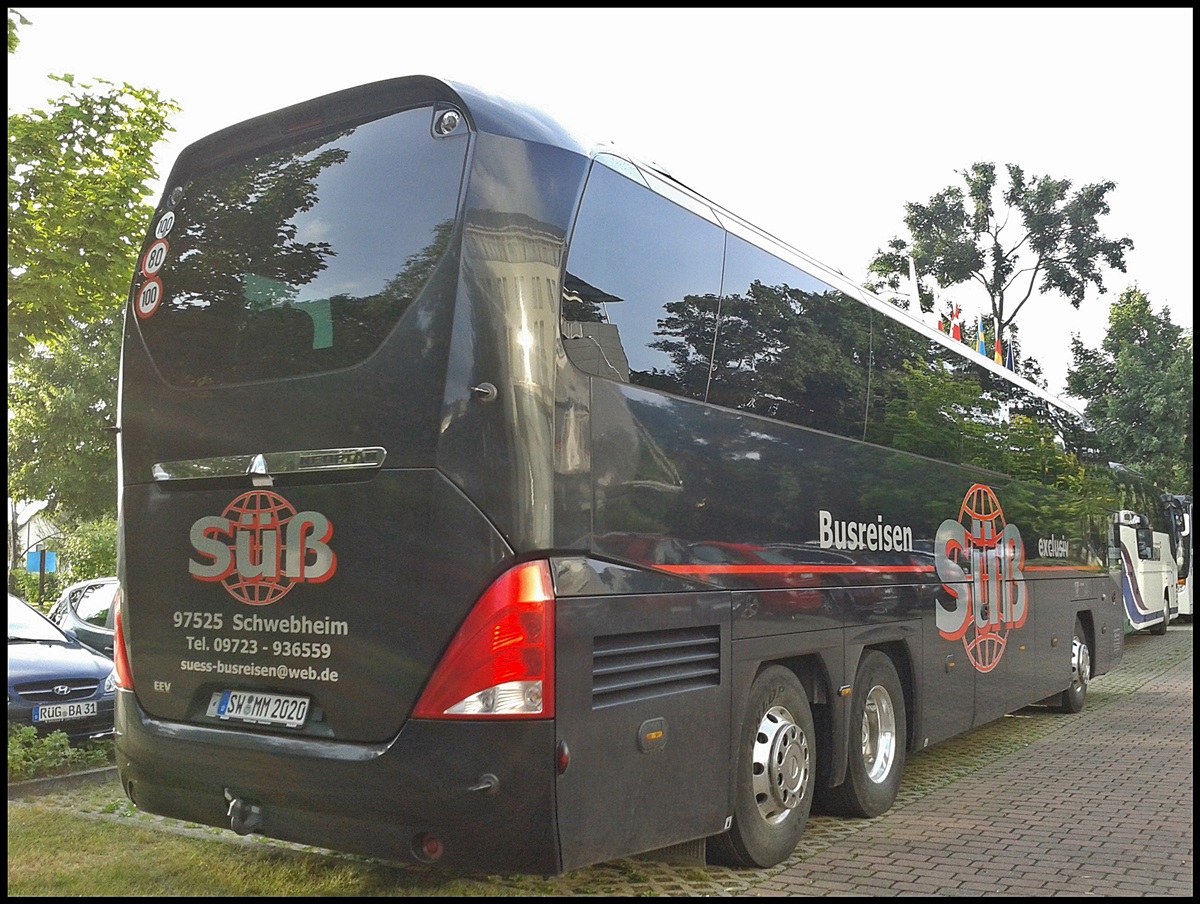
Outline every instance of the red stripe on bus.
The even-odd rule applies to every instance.
[[[875,566],[805,565],[783,566],[761,565],[664,565],[655,567],[678,574],[746,574],[843,573],[847,574],[868,573],[932,573],[935,569],[931,566]]]

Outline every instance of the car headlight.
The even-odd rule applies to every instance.
[[[117,675],[115,667],[107,676],[104,683],[104,694],[109,695],[114,693],[117,686]]]

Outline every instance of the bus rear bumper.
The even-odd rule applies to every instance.
[[[462,873],[518,872],[551,875],[562,872],[554,822],[554,725],[550,720],[496,723],[410,721],[392,741],[376,745],[342,743],[158,721],[147,716],[130,691],[118,692],[116,761],[125,793],[139,809],[162,816],[392,861],[426,863]]]

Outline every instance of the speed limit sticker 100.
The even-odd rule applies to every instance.
[[[174,222],[174,214],[168,211],[160,220],[155,231],[156,239],[147,249],[142,259],[140,271],[145,280],[137,295],[135,306],[136,315],[145,320],[156,312],[162,300],[163,294],[163,287],[158,274],[167,259],[169,244],[165,237],[170,232]]]

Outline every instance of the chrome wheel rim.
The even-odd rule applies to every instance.
[[[788,709],[775,705],[765,712],[757,729],[752,756],[752,782],[755,800],[762,818],[769,824],[779,824],[799,804],[807,790],[811,773],[811,755],[807,737],[793,721]]]
[[[1073,639],[1072,650],[1072,691],[1077,693],[1086,690],[1090,673],[1090,650],[1077,634]]]
[[[890,773],[896,757],[897,745],[896,714],[890,695],[884,687],[876,684],[868,693],[864,706],[862,724],[862,753],[866,774],[869,780],[877,784],[885,780]]]

